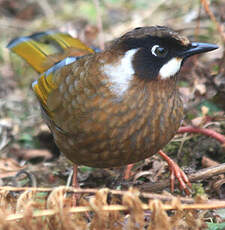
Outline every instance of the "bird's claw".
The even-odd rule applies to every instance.
[[[190,195],[191,192],[190,191],[192,186],[188,178],[181,168],[169,157],[162,151],[160,149],[159,153],[167,162],[168,163],[171,174],[170,178],[171,186],[171,192],[174,192],[175,177],[177,178],[180,185],[180,189],[186,191],[184,192],[188,195]]]

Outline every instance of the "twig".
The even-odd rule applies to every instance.
[[[55,188],[44,188],[36,187],[38,188],[30,187],[18,187],[2,186],[4,187],[0,187],[0,192],[1,190],[5,191],[18,192],[28,191],[45,192],[49,193],[53,191],[55,189],[64,189],[65,192],[71,192],[83,194],[94,194],[98,192],[100,190],[96,189],[89,189],[77,188],[62,186]],[[175,198],[174,196],[170,195],[164,195],[151,193],[141,192],[140,191],[139,196],[148,199],[158,199],[164,201],[170,201]],[[122,196],[127,193],[127,191],[111,190],[109,190],[109,194],[110,193],[113,195],[118,195]],[[188,204],[194,203],[194,200],[190,198],[185,198],[181,197],[180,200],[181,202],[186,203],[190,203]]]
[[[222,24],[219,23],[214,15],[211,10],[209,6],[209,4],[207,0],[201,0],[201,2],[205,10],[211,19],[215,24],[220,35],[223,43],[225,46],[225,31],[223,29]],[[223,74],[225,70],[224,66],[225,56],[225,48],[223,51],[223,55],[220,61],[219,66],[219,73]]]
[[[184,136],[181,140],[181,142],[179,148],[177,152],[177,157],[178,163],[181,159],[183,154],[182,155],[182,151],[185,141],[187,140],[186,137],[187,134],[184,134]]]
[[[37,185],[37,180],[35,176],[30,172],[23,169],[19,171],[18,171],[14,177],[12,179],[13,182],[16,187],[18,185],[17,178],[21,175],[23,174],[26,175],[26,176],[29,180],[29,185],[27,186],[36,187]]]
[[[0,124],[0,133],[1,137],[0,144],[0,151],[8,144],[10,140],[9,139],[7,136],[7,130],[6,130],[7,128],[3,125]]]
[[[199,171],[190,175],[189,176],[190,181],[194,182],[194,181],[210,178],[217,175],[224,174],[225,172],[225,163],[221,164],[220,165],[207,168],[199,170]]]
[[[164,201],[169,201],[173,199],[174,197],[172,196],[162,195],[151,193],[147,193],[147,191],[158,191],[163,189],[169,186],[171,184],[169,179],[155,184],[151,183],[146,183],[138,188],[141,190],[146,192],[140,192],[140,196],[144,198],[153,199],[158,199]],[[198,180],[206,179],[217,175],[224,174],[225,172],[225,163],[224,163],[217,166],[204,169],[198,171],[198,172],[191,174],[188,176],[190,181],[194,182]],[[28,191],[46,192],[50,192],[55,188],[43,188],[21,187],[14,187],[6,186],[4,187],[0,187],[0,190],[18,192],[25,191],[30,190]],[[65,191],[84,194],[87,193],[95,194],[98,190],[96,189],[88,189],[74,188],[62,186],[62,188],[65,188]],[[109,190],[111,194],[116,195],[124,195],[127,191]],[[187,198],[181,198],[181,202],[186,203],[193,203],[193,199]]]
[[[203,134],[207,136],[209,136],[217,140],[222,144],[224,145],[225,143],[225,136],[216,132],[216,131],[209,129],[195,127],[189,126],[184,126],[186,127],[181,127],[179,128],[177,133],[187,133],[185,132],[192,133],[199,133]]]
[[[206,168],[219,165],[220,163],[209,158],[205,156],[203,156],[201,161],[201,165],[205,168]]]
[[[225,208],[225,201],[218,201],[213,200],[215,201],[206,201],[206,203],[185,204],[179,206],[179,210],[189,210],[200,209],[205,210],[214,209]],[[105,211],[129,211],[129,208],[123,205],[108,205],[106,206],[102,206],[102,210]],[[59,212],[53,209],[46,209],[48,210],[43,210],[35,212],[32,216],[33,217],[53,216],[54,215],[58,213]],[[80,213],[89,211],[93,211],[91,207],[85,206],[82,206],[78,207],[74,207],[69,209],[68,212],[71,213]],[[24,216],[24,214],[11,214],[6,217],[6,220],[9,221],[22,219]],[[162,204],[162,209],[165,210],[174,210],[178,209],[177,205],[167,204]],[[145,210],[151,210],[151,201],[149,205],[146,204],[142,204],[142,209]]]
[[[204,169],[202,169],[195,173],[188,175],[189,180],[192,182],[198,181],[199,180],[206,179],[225,173],[225,163],[224,163],[217,166],[211,167]],[[156,183],[155,184],[151,183],[146,183],[140,187],[138,188],[142,191],[158,191],[163,189],[169,186],[170,185],[170,181],[169,179],[162,182]]]
[[[201,2],[205,10],[209,16],[210,18],[215,24],[219,33],[220,34],[223,41],[225,44],[225,33],[222,28],[222,26],[218,23],[216,18],[212,12],[209,6],[209,4],[207,0],[201,0]]]

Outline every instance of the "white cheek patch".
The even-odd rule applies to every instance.
[[[173,76],[180,70],[181,66],[182,59],[177,57],[173,58],[167,62],[167,63],[162,66],[159,72],[159,73],[161,77],[161,79],[166,79],[172,76]]]
[[[106,76],[107,74],[108,80],[113,84],[110,88],[113,93],[122,96],[126,91],[129,87],[130,82],[133,78],[134,73],[134,69],[132,63],[133,57],[137,51],[139,49],[132,49],[128,51],[127,51],[122,59],[121,59],[116,63],[112,65],[111,64],[107,64],[103,65],[102,70],[103,71]]]

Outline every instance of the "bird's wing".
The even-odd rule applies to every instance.
[[[40,76],[37,80],[33,82],[32,86],[34,91],[38,98],[42,106],[49,116],[51,116],[51,112],[47,105],[48,96],[58,87],[57,82],[53,79],[56,72],[66,72],[64,71],[58,71],[65,68],[70,69],[68,65],[76,61],[79,57],[88,54],[95,52],[80,41],[81,40],[71,37],[69,34],[53,31],[44,32],[36,33],[30,36],[24,37],[15,38],[9,43],[7,47],[15,53],[21,57],[26,60],[26,62],[38,72]]]

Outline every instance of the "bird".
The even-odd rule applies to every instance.
[[[191,42],[188,38],[165,26],[147,26],[135,28],[110,42],[102,52],[88,47],[78,39],[73,37],[68,34],[56,31],[49,31],[36,33],[29,36],[16,38],[8,44],[8,48],[29,63],[40,75],[31,85],[40,105],[42,116],[52,133],[56,144],[62,153],[76,165],[84,165],[97,168],[107,168],[123,166],[143,160],[155,154],[166,145],[173,138],[181,124],[184,115],[183,108],[183,103],[178,90],[179,71],[188,57],[217,49],[218,45],[198,42]],[[76,166],[73,171],[76,175]]]

